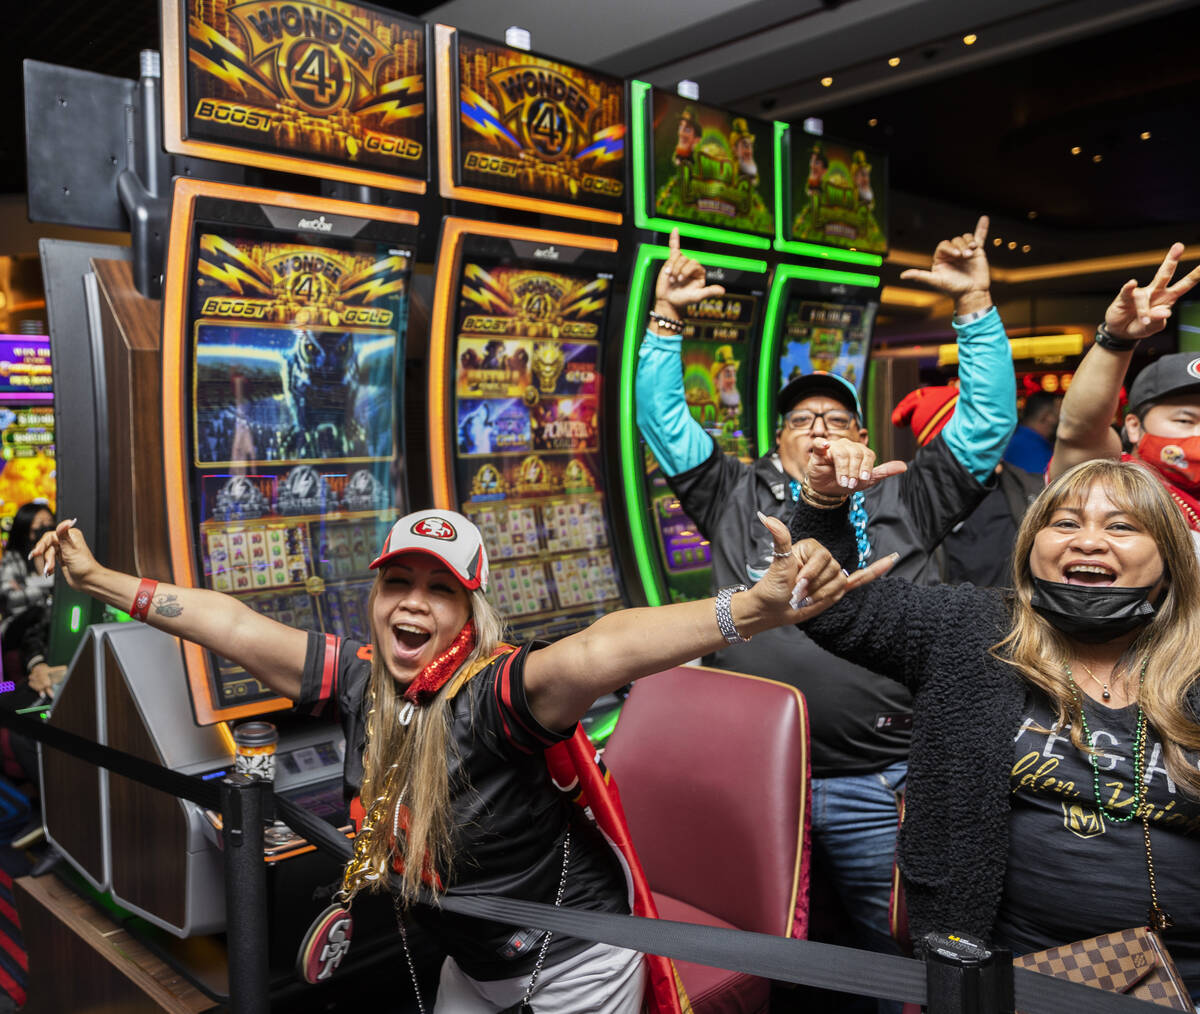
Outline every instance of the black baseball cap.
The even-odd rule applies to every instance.
[[[1195,393],[1200,395],[1200,352],[1187,352],[1162,356],[1143,369],[1132,383],[1129,391],[1128,410],[1135,414],[1139,414],[1153,403],[1173,396]]]
[[[812,395],[825,395],[834,399],[862,419],[862,410],[857,391],[853,384],[839,375],[825,371],[815,371],[791,380],[780,390],[777,401],[779,414],[784,417],[797,402]]]

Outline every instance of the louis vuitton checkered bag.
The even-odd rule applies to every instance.
[[[1144,926],[1102,935],[1014,958],[1014,967],[1023,968],[1112,992],[1124,993],[1166,1008],[1189,1012],[1193,1010],[1188,991],[1179,972],[1157,933]]]

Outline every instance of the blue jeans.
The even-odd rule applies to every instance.
[[[897,796],[903,792],[907,771],[907,762],[899,762],[871,774],[812,779],[812,831],[817,863],[832,880],[839,899],[853,922],[862,948],[887,953],[901,953],[890,932],[889,908],[899,812]],[[879,1014],[899,1012],[903,1005],[895,1001],[879,1000]]]

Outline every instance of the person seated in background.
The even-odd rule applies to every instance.
[[[1055,436],[1059,421],[1061,401],[1061,396],[1045,391],[1035,391],[1027,397],[1018,425],[1003,456],[1004,462],[1018,467],[1029,473],[1040,476],[1044,474],[1053,453]]]
[[[53,588],[53,580],[37,572],[28,557],[30,551],[44,533],[53,529],[56,518],[45,500],[35,500],[21,506],[14,515],[5,550],[0,560],[0,642],[5,654],[5,678],[15,683],[24,684],[36,695],[53,693],[52,671],[44,657]],[[9,652],[19,655],[19,662],[9,665]]]
[[[1184,249],[1178,242],[1170,248],[1150,284],[1141,287],[1132,278],[1118,292],[1097,331],[1095,343],[1084,357],[1063,399],[1060,423],[1048,475],[1052,480],[1080,462],[1096,458],[1135,460],[1149,466],[1164,484],[1191,531],[1200,555],[1200,352],[1163,355],[1141,371],[1131,384],[1124,427],[1130,450],[1124,454],[1119,436],[1111,427],[1124,379],[1137,343],[1163,330],[1176,301],[1200,282],[1200,266],[1171,284]]]
[[[479,531],[469,519],[452,511],[426,510],[396,520],[371,567],[376,575],[368,602],[372,643],[282,625],[223,592],[166,585],[104,568],[94,559],[81,533],[66,521],[42,537],[31,558],[47,575],[59,568],[68,584],[166,632],[215,650],[306,711],[335,705],[346,735],[344,778],[358,832],[343,883],[343,897],[385,887],[387,870],[401,876],[397,904],[426,926],[447,952],[434,1011],[470,1014],[533,1004],[536,1009],[638,1014],[643,1002],[642,955],[615,947],[484,922],[415,903],[426,885],[436,892],[503,895],[600,911],[630,911],[625,872],[595,826],[549,776],[544,752],[569,739],[584,712],[603,694],[772,626],[804,620],[826,600],[888,569],[889,558],[849,578],[820,547],[794,546],[778,519],[763,519],[773,535],[771,565],[752,589],[710,600],[609,613],[583,631],[551,644],[504,645],[501,618],[487,599],[488,557]],[[674,998],[673,974],[650,977]]]
[[[974,231],[941,242],[933,253],[930,270],[905,270],[904,278],[923,282],[954,297],[960,360],[961,393],[957,412],[941,434],[918,454],[907,470],[889,467],[889,479],[864,491],[860,486],[872,474],[861,405],[854,386],[835,374],[819,372],[789,380],[778,395],[779,424],[774,450],[750,464],[724,453],[688,410],[681,361],[682,320],[689,305],[724,292],[721,286],[708,284],[703,266],[682,252],[677,231],[670,234],[670,254],[657,277],[654,310],[639,352],[636,380],[637,423],[682,507],[711,545],[713,588],[752,584],[771,564],[772,543],[757,519],[758,513],[786,519],[809,476],[811,455],[818,454],[842,477],[818,491],[823,495],[850,497],[858,547],[852,570],[887,552],[900,554],[895,572],[924,581],[938,580],[931,554],[949,530],[980,502],[1016,423],[1015,380],[1009,344],[992,299],[985,249],[988,219],[981,216]],[[805,694],[812,734],[814,874],[829,881],[854,924],[859,944],[874,950],[895,951],[888,917],[898,805],[905,778],[911,717],[908,690],[861,665],[848,665],[817,646],[792,626],[759,635],[752,643],[721,647],[707,661],[716,666],[786,682]],[[882,1010],[899,1009],[885,1001]]]
[[[35,500],[21,506],[14,515],[4,554],[0,559],[0,647],[3,651],[5,681],[13,685],[0,694],[0,708],[14,710],[49,701],[53,697],[56,684],[66,672],[63,666],[50,667],[46,659],[52,601],[53,580],[37,571],[27,555],[43,534],[54,529],[55,515],[44,500]],[[25,736],[2,729],[0,733],[0,763],[4,773],[15,783],[36,784],[38,777],[36,745]],[[40,817],[36,815],[32,824],[18,834],[13,843],[23,847],[40,837]]]
[[[1141,465],[1096,459],[1074,467],[1040,493],[1021,524],[1014,553],[1013,594],[968,585],[927,587],[889,578],[857,591],[805,624],[806,633],[828,650],[902,681],[915,693],[913,747],[898,855],[914,942],[929,932],[968,933],[1022,954],[1146,924],[1147,905],[1196,1002],[1200,995],[1200,730],[1200,663],[1200,570],[1186,526],[1165,485]],[[806,498],[796,507],[792,536],[819,539],[848,567],[857,555],[846,498]]]
[[[943,582],[955,584],[967,582],[986,587],[1008,587],[1012,571],[1012,550],[1018,528],[1029,505],[1045,486],[1043,472],[1032,473],[1003,460],[995,468],[996,482],[977,507],[946,536],[937,551]],[[904,397],[891,415],[895,426],[910,426],[919,446],[923,446],[935,438],[953,415],[959,396],[957,385],[920,387]]]

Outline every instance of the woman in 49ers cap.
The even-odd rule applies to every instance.
[[[595,699],[628,683],[778,625],[805,621],[888,569],[892,557],[848,576],[823,548],[810,540],[794,545],[781,521],[763,518],[775,541],[774,563],[753,588],[724,589],[715,599],[610,613],[585,630],[552,644],[504,645],[502,620],[487,598],[488,556],[476,525],[454,511],[424,510],[396,521],[371,569],[377,574],[369,597],[372,644],[282,625],[224,593],[144,581],[99,565],[71,520],[43,536],[30,556],[48,573],[59,568],[70,585],[170,633],[218,651],[303,710],[317,711],[335,704],[346,735],[345,786],[359,830],[341,897],[389,885],[410,916],[434,934],[447,952],[434,1011],[474,1014],[531,1003],[537,1011],[637,1012],[645,1008],[664,1014],[682,1009],[669,966],[611,946],[461,917],[418,901],[423,891],[494,894],[594,910],[654,914],[648,902],[628,896],[626,874],[593,821],[553,784],[548,766],[576,742],[578,722]],[[636,875],[636,856],[624,856]]]

